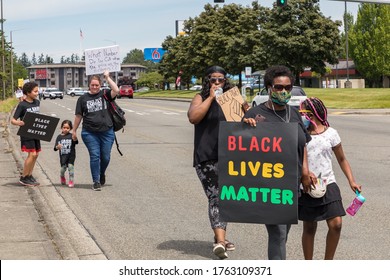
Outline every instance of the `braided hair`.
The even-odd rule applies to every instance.
[[[315,97],[310,97],[303,101],[302,104],[305,108],[313,113],[321,123],[321,124],[326,126],[327,127],[331,126],[330,125],[327,119],[327,109],[324,104],[319,98]]]

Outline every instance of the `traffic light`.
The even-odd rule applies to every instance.
[[[283,7],[287,6],[287,0],[276,0],[277,6],[282,7]]]
[[[214,3],[224,3],[224,0],[214,0]]]

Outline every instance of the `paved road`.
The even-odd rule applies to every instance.
[[[120,157],[113,147],[112,160],[107,177],[107,186],[100,192],[93,192],[90,188],[90,179],[87,152],[82,142],[77,148],[75,189],[63,188],[59,183],[59,166],[58,155],[53,150],[54,142],[44,143],[39,162],[49,182],[53,183],[60,196],[66,203],[85,229],[108,259],[176,259],[191,260],[214,259],[211,251],[212,235],[207,216],[207,203],[199,182],[192,167],[193,127],[188,122],[186,115],[188,104],[184,102],[149,100],[133,100],[123,99],[118,102],[125,109],[128,120],[128,124],[124,133],[117,134],[124,156]],[[337,115],[330,115],[330,123],[338,129],[343,140],[344,149],[350,161],[358,181],[364,186],[364,191],[367,201],[356,218],[345,217],[341,241],[336,255],[336,259],[390,259],[390,234],[388,213],[390,212],[389,191],[386,185],[389,181],[390,147],[388,140],[389,115],[357,115],[353,114]],[[249,224],[229,224],[228,237],[237,244],[237,250],[229,254],[229,259],[266,259],[266,232],[263,225]],[[46,100],[42,102],[41,109],[43,113],[73,120],[73,112],[76,98],[67,97],[62,100]],[[303,259],[300,243],[301,223],[292,227],[288,244],[288,259]],[[316,259],[322,259],[326,230],[325,226],[322,222],[319,227],[315,255]],[[345,179],[336,168],[346,205],[352,200],[353,194],[348,190]],[[78,240],[77,233],[73,238]]]

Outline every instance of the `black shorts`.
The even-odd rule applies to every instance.
[[[21,137],[21,148],[22,152],[39,152],[41,151],[41,147],[40,140],[28,138]]]

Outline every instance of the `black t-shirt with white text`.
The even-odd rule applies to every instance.
[[[74,164],[76,156],[76,154],[75,145],[79,143],[77,139],[76,141],[72,140],[72,133],[65,134],[67,135],[59,134],[57,137],[54,146],[54,151],[58,151],[57,146],[59,144],[63,145],[59,151],[60,161],[61,166],[70,164]]]
[[[27,111],[28,112],[35,113],[39,113],[40,109],[40,101],[36,99],[34,99],[31,103],[25,100],[19,103],[15,111],[13,118],[16,120],[19,120],[17,119],[23,120],[24,117]]]
[[[75,115],[81,115],[83,119],[83,129],[93,132],[104,132],[113,127],[113,122],[107,107],[107,102],[103,96],[105,93],[109,100],[112,100],[110,91],[100,91],[99,93],[93,94],[87,93],[79,97],[76,106]]]

